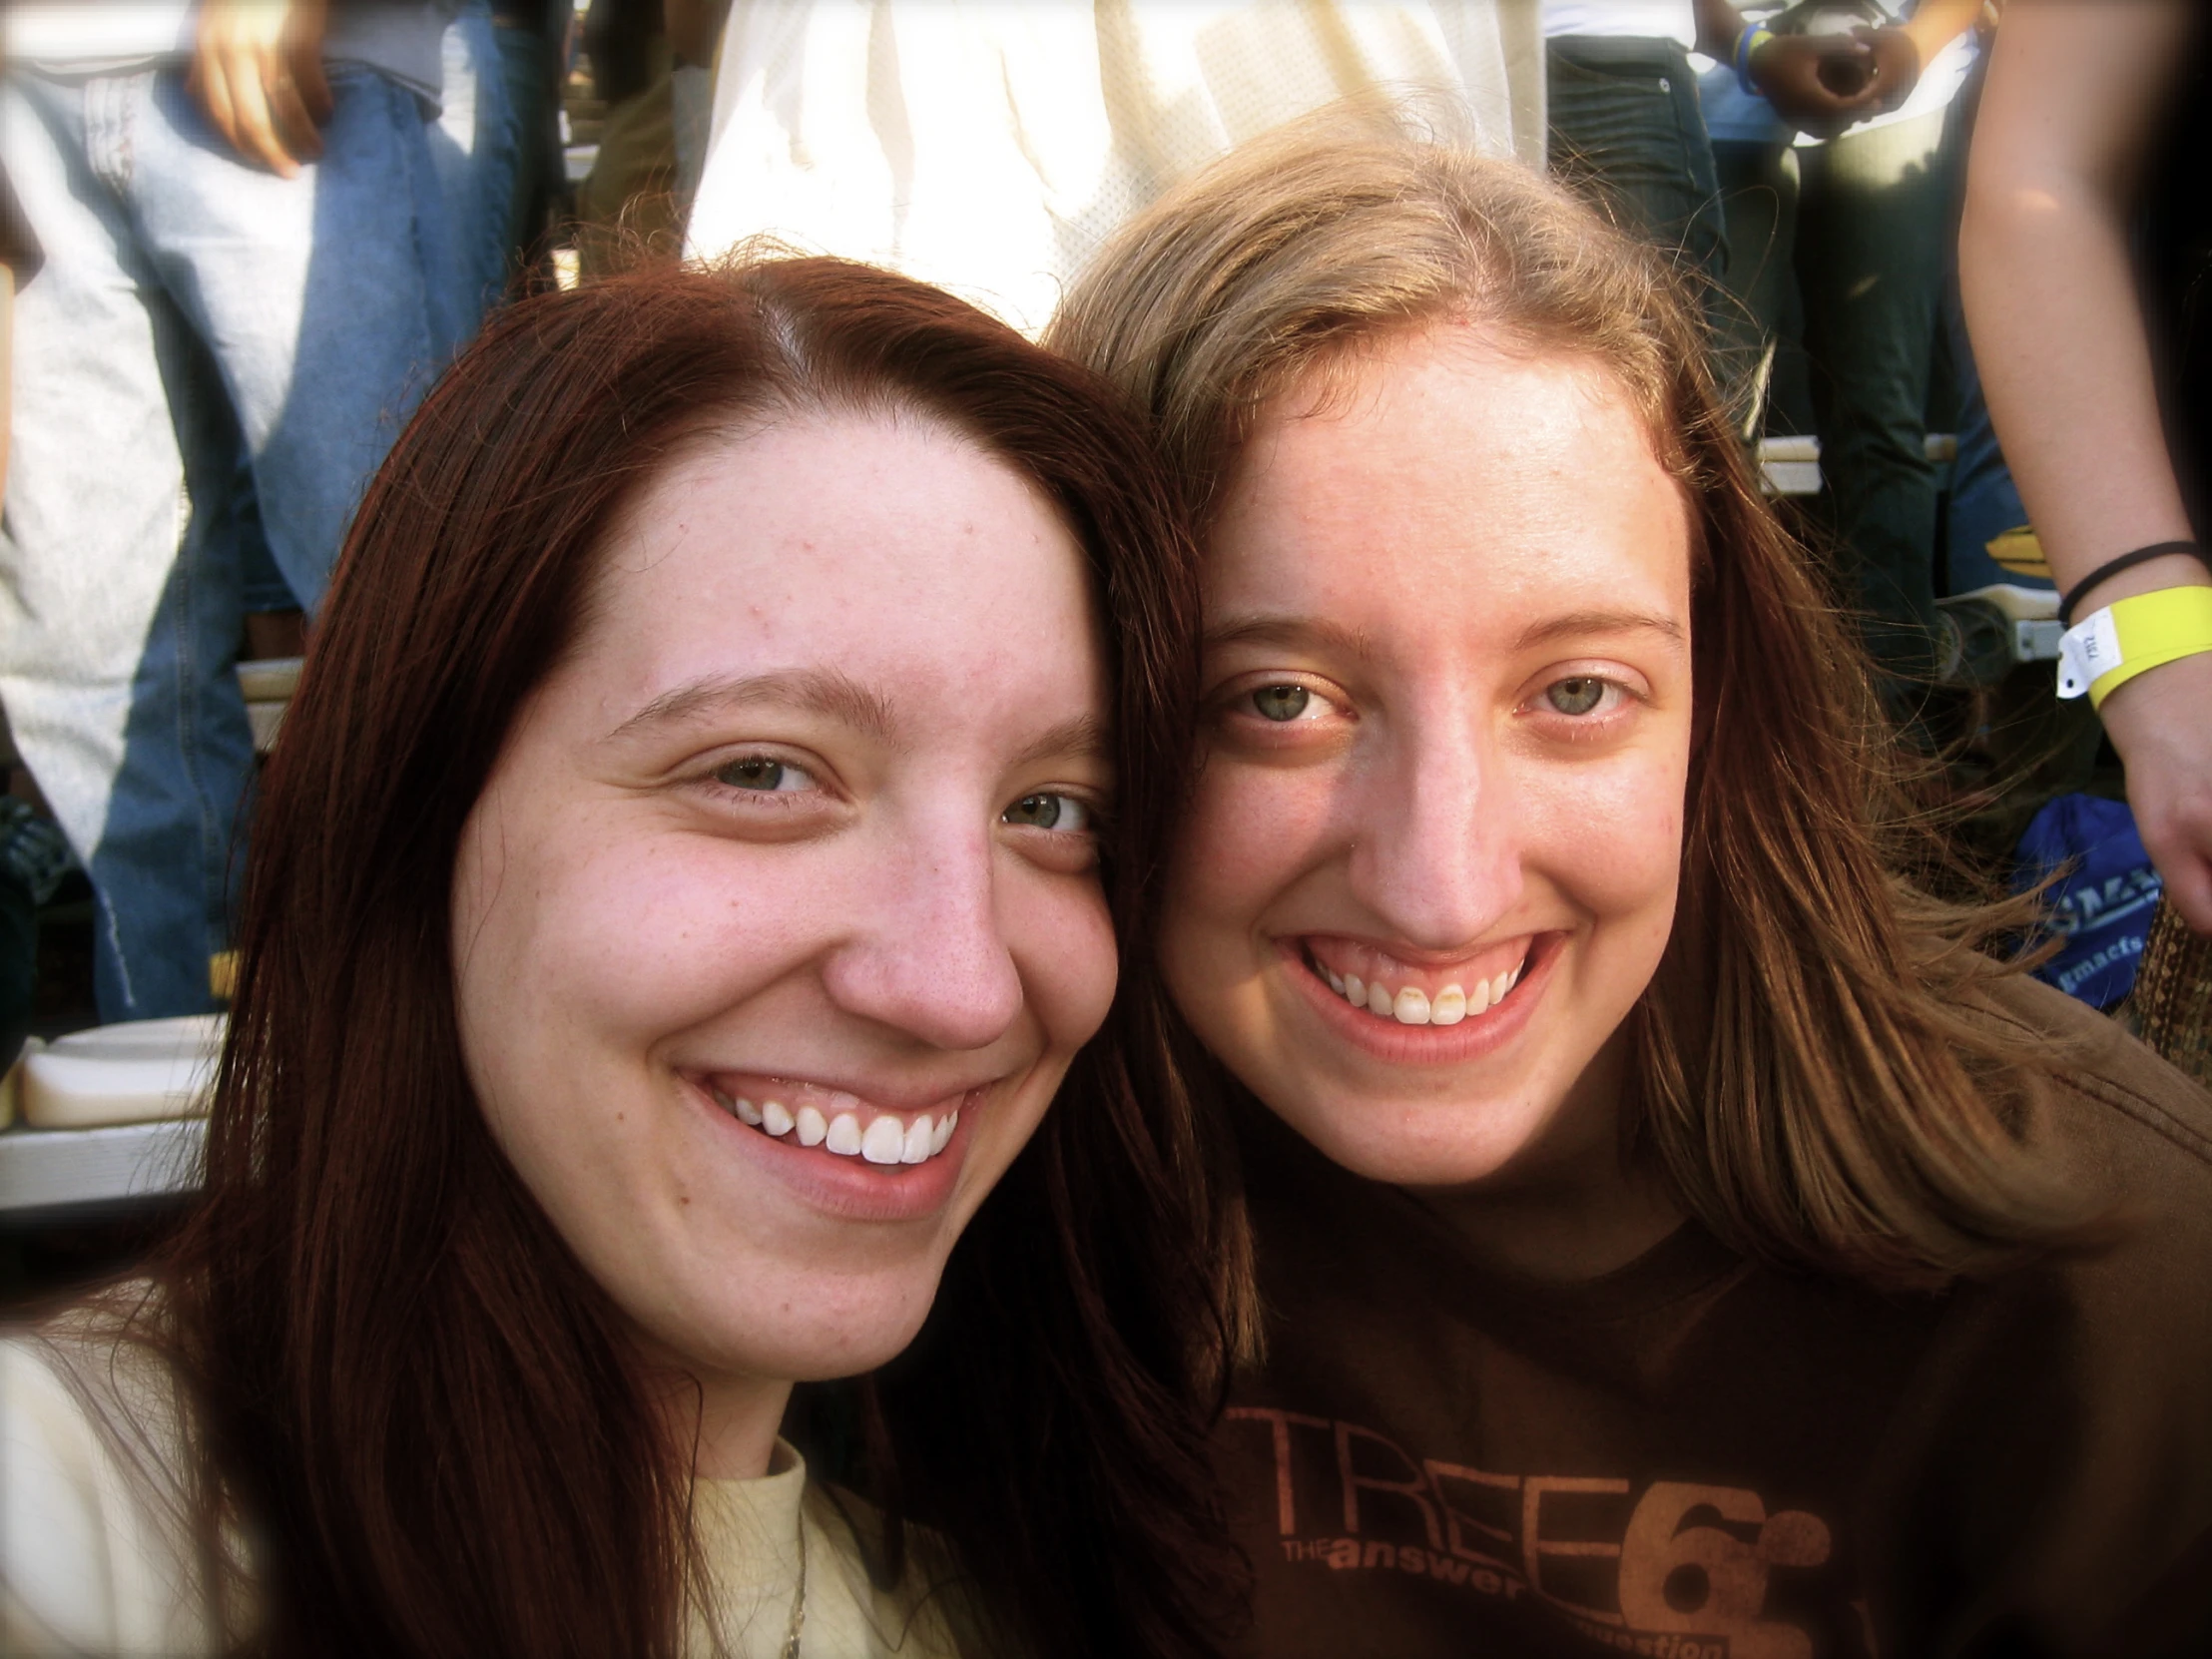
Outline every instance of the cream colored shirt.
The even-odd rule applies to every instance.
[[[1240,141],[1355,93],[1415,97],[1440,138],[1543,166],[1544,81],[1538,0],[1252,0],[1228,4],[1189,0],[736,0],[720,50],[710,147],[689,230],[692,250],[710,257],[757,235],[890,267],[953,290],[1033,332],[1047,321],[1065,284],[1122,220]]]
[[[219,1651],[191,1540],[166,1381],[127,1349],[70,1348],[13,1339],[0,1342],[0,1655],[96,1655],[171,1659]],[[700,1480],[695,1487],[695,1524],[710,1578],[711,1606],[693,1608],[688,1652],[725,1652],[733,1659],[780,1659],[799,1587],[799,1525],[807,1527],[803,1659],[950,1659],[958,1652],[938,1602],[925,1593],[916,1571],[889,1590],[871,1583],[855,1527],[872,1535],[877,1521],[867,1504],[809,1481],[802,1457],[780,1441],[773,1473],[755,1480]]]

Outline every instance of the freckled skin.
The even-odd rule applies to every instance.
[[[1247,448],[1208,553],[1207,622],[1218,633],[1254,616],[1328,619],[1354,641],[1231,642],[1208,651],[1207,757],[1170,880],[1161,958],[1172,990],[1200,1035],[1261,1098],[1328,1156],[1364,1176],[1418,1187],[1501,1187],[1613,1155],[1622,1021],[1659,962],[1674,916],[1691,727],[1688,513],[1620,389],[1586,361],[1503,350],[1478,332],[1454,325],[1391,344],[1325,408],[1296,392],[1267,413]],[[1345,1040],[1312,1005],[1295,941],[1320,932],[1441,962],[1524,936],[1555,953],[1525,1029],[1498,1051],[1451,1064],[1392,1064]],[[1575,676],[1622,687],[1595,717],[1573,720],[1548,701],[1547,689]],[[1253,711],[1257,688],[1289,681],[1311,692],[1302,725],[1272,725]],[[1574,627],[1531,643],[1531,630],[1594,612],[1655,618],[1678,628]]]
[[[786,424],[690,458],[654,484],[613,534],[584,636],[524,708],[465,830],[454,873],[453,942],[464,1051],[492,1132],[530,1190],[655,1360],[698,1380],[708,1398],[703,1469],[758,1473],[792,1380],[849,1375],[882,1363],[912,1339],[957,1235],[1035,1127],[1074,1052],[1102,1021],[1116,975],[1111,926],[1084,837],[1008,826],[1007,808],[1033,791],[1106,792],[1095,755],[1025,756],[1042,733],[1105,711],[1104,673],[1079,552],[1047,504],[1009,469],[929,426],[849,419]],[[718,1067],[926,1100],[988,1085],[963,1114],[948,1197],[926,1215],[856,1220],[787,1173],[809,1158],[719,1112],[691,1078]],[[828,669],[882,695],[891,728],[882,735],[790,701],[748,702],[620,737],[628,717],[671,691],[708,680]],[[778,761],[785,785],[748,793],[715,774],[747,756]]]

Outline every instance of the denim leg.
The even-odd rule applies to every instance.
[[[1945,283],[1942,320],[1949,341],[1958,405],[1956,444],[1947,514],[1945,593],[1958,595],[1998,583],[2047,590],[2054,586],[2048,575],[2000,565],[1987,549],[1993,539],[2028,525],[2028,516],[1998,445],[1967,336],[1954,267]]]
[[[1562,36],[1546,43],[1547,108],[1554,169],[1567,179],[1595,187],[1625,224],[1681,255],[1688,265],[1718,277],[1726,260],[1712,150],[1685,52],[1674,40]]]
[[[242,605],[248,613],[266,613],[298,610],[300,606],[276,565],[262,526],[251,463],[243,454],[235,478],[232,506],[232,527],[237,539],[242,577]]]
[[[554,51],[550,42],[535,29],[519,24],[498,23],[494,31],[516,137],[516,172],[508,210],[506,243],[511,266],[528,266],[537,256],[545,234],[549,191],[561,172],[562,153],[552,91]]]
[[[208,1006],[207,957],[225,942],[235,831],[252,776],[251,736],[231,665],[240,630],[239,469],[243,443],[270,549],[287,584],[310,608],[318,599],[360,490],[454,338],[452,284],[430,279],[450,250],[418,103],[373,72],[337,70],[323,158],[289,181],[245,166],[206,126],[173,73],[60,81],[13,73],[0,100],[11,177],[47,259],[17,302],[13,451],[0,549],[0,690],[21,749],[93,877],[99,908],[96,974],[104,1018],[149,1017]]]
[[[1940,317],[1957,405],[1954,420],[1956,454],[1951,466],[1944,542],[1946,595],[1958,595],[1999,583],[2048,590],[2050,578],[2000,566],[1987,550],[1990,540],[2028,525],[2028,518],[1999,447],[1985,401],[1964,317],[1958,277],[1956,227],[1962,211],[1966,165],[1982,74],[1987,64],[1985,55],[1946,113],[1942,148],[1949,207]]]
[[[1556,37],[1546,43],[1547,118],[1553,171],[1568,182],[1593,191],[1619,222],[1670,250],[1699,284],[1717,330],[1728,257],[1726,231],[1711,141],[1706,130],[1695,77],[1681,44],[1664,38]]]
[[[1810,414],[1793,405],[1776,411],[1780,424],[1768,418],[1787,367],[1802,370],[1802,353],[1790,338],[1797,326],[1793,253],[1796,239],[1800,176],[1797,152],[1785,145],[1716,140],[1713,147],[1726,225],[1726,299],[1718,332],[1725,381],[1740,394],[1739,430],[1748,441],[1767,431],[1810,431]],[[1788,381],[1791,405],[1802,404],[1802,372]]]
[[[472,332],[504,288],[510,261],[509,235],[524,140],[508,83],[505,61],[488,0],[469,0],[442,37],[443,87],[441,117],[427,134],[449,225],[456,274],[455,312],[464,336]]]
[[[1867,647],[1892,680],[1892,704],[1901,708],[1913,699],[1905,684],[1932,679],[1939,663],[1934,568],[1939,479],[1925,453],[1926,407],[1943,263],[1946,199],[1939,154],[1943,115],[1939,112],[1843,138],[1802,156],[1804,177],[1795,265],[1804,305],[1823,472],[1848,558],[1844,595],[1863,615]]]
[[[179,75],[154,75],[146,83],[134,206],[139,237],[198,336],[206,341],[247,444],[264,534],[285,582],[310,614],[318,605],[359,496],[416,401],[457,342],[457,282],[450,276],[451,246],[420,107],[410,92],[370,71],[332,69],[333,115],[322,131],[324,155],[292,181],[239,165],[192,104]]]
[[[239,441],[212,365],[136,239],[127,204],[141,134],[135,111],[146,77],[63,82],[17,73],[0,86],[0,119],[12,181],[47,258],[19,297],[16,314],[12,451],[0,541],[0,689],[18,745],[93,880],[96,898],[96,985],[103,1018],[139,1018],[197,1011],[209,1006],[208,957],[227,940],[229,868],[237,816],[252,773],[251,740],[231,661],[239,626],[237,587],[221,542]]]

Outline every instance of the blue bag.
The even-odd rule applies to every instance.
[[[2055,798],[2037,813],[2019,841],[2014,885],[2020,891],[2057,869],[2066,870],[2044,894],[2049,907],[2047,929],[2064,940],[2060,950],[2034,970],[2035,976],[2100,1010],[2114,1006],[2132,989],[2162,882],[2151,862],[2126,804],[2076,793]]]

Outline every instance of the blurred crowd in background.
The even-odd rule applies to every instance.
[[[1730,0],[1472,0],[1424,5],[1032,4],[572,0],[202,0],[201,4],[16,6],[7,14],[1,238],[12,414],[0,563],[0,690],[10,782],[0,824],[0,1043],[11,1056],[26,1033],[216,1007],[255,770],[365,482],[428,384],[496,306],[540,286],[595,280],[633,261],[707,256],[755,237],[897,265],[1037,329],[1064,280],[1122,218],[1244,137],[1338,99],[1395,100],[1439,138],[1551,169],[1665,249],[1707,297],[1716,372],[1766,480],[1862,623],[1892,719],[1928,762],[1969,856],[1998,881],[2068,864],[2071,945],[2046,973],[2100,1006],[2123,996],[2160,877],[2123,804],[2128,781],[2089,704],[2055,696],[2059,586],[1985,406],[1961,296],[1959,221],[2000,7],[1977,0],[1734,5]]]

